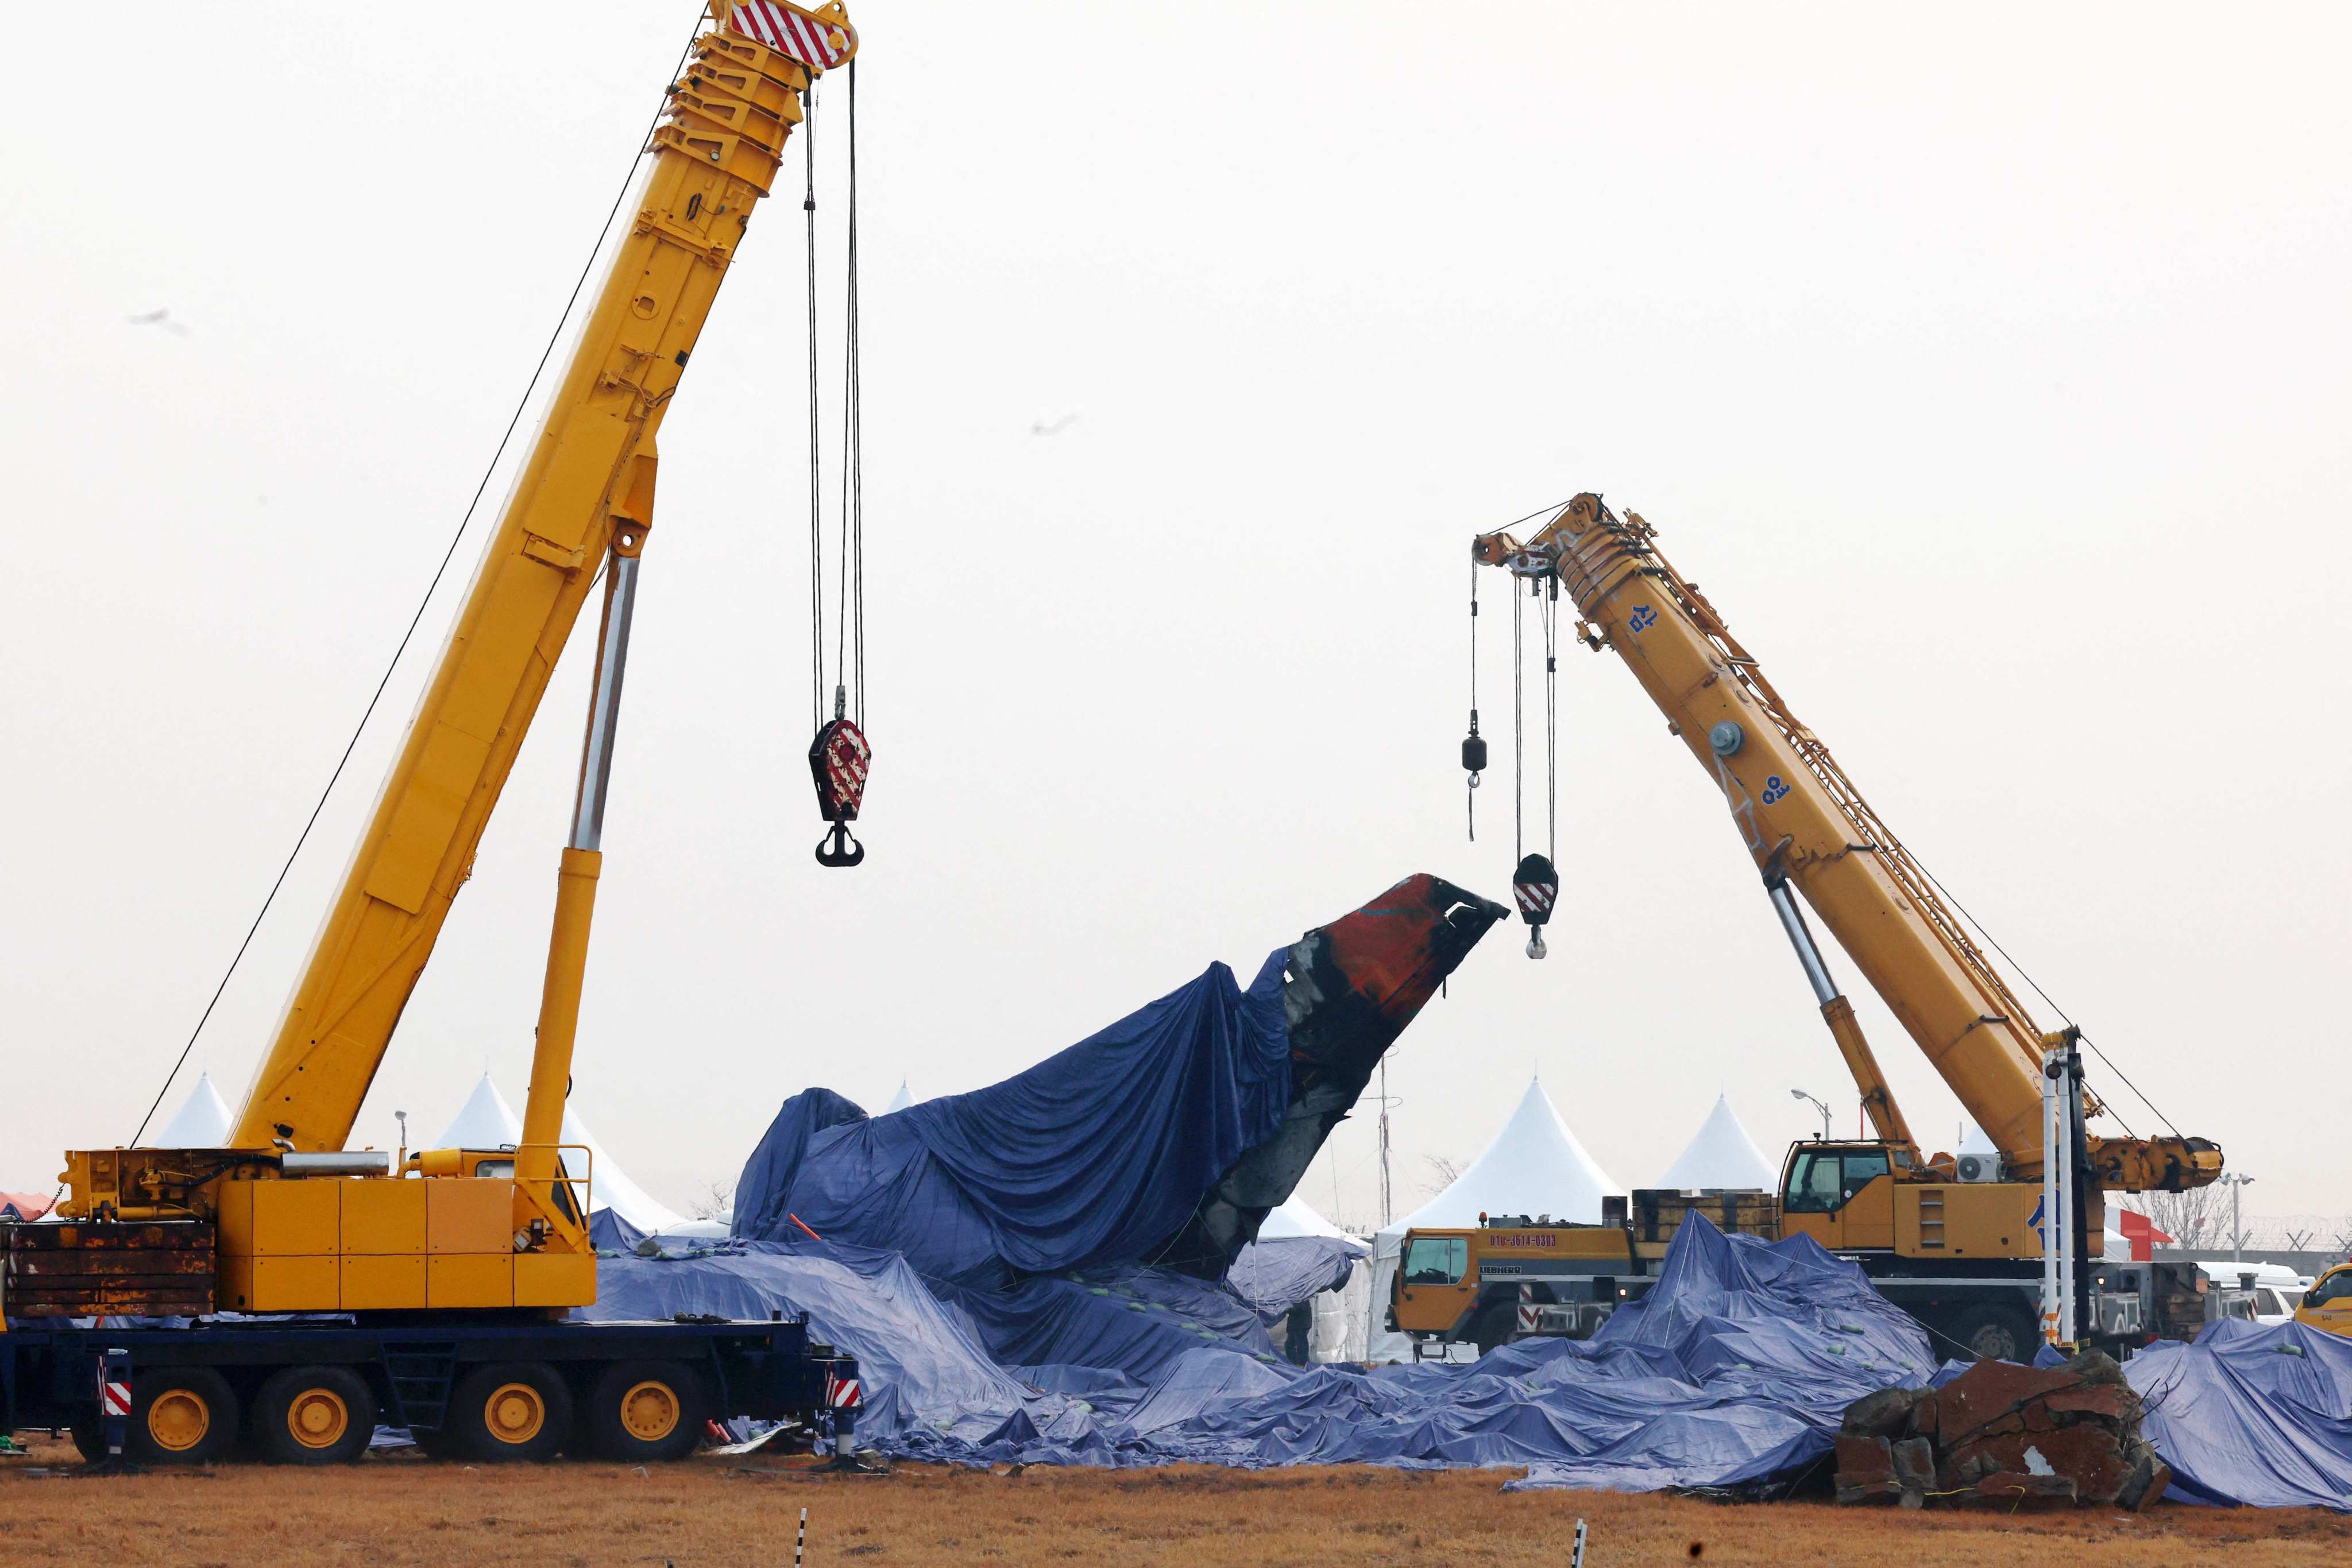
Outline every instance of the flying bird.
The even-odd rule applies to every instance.
[[[1049,437],[1056,435],[1075,422],[1079,416],[1076,413],[1071,413],[1049,423],[1043,420],[1033,421],[1031,430],[1032,436]]]
[[[190,335],[190,330],[185,324],[171,319],[169,308],[165,307],[152,311],[133,314],[126,318],[128,322],[134,325],[160,325],[175,335],[184,337]]]

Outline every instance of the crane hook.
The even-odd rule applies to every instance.
[[[1559,894],[1559,876],[1551,859],[1542,854],[1529,853],[1521,859],[1512,875],[1515,899],[1521,916],[1531,930],[1526,951],[1530,960],[1541,960],[1548,952],[1541,928],[1550,920]]]
[[[849,834],[846,824],[856,819],[871,762],[871,745],[855,721],[843,715],[843,704],[836,691],[836,717],[820,728],[808,755],[822,816],[831,824],[831,831],[814,850],[818,864],[830,868],[851,868],[863,861],[864,847]]]

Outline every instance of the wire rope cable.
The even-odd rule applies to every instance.
[[[620,187],[526,385],[457,528],[361,717],[264,900],[130,1143],[136,1147],[187,1060],[247,951],[350,761],[463,540],[562,334],[626,196],[654,133],[669,107],[670,89],[666,88],[661,104],[640,138]],[[669,77],[676,83],[702,29],[699,13]]]
[[[1922,862],[1914,861],[1939,896],[1947,900],[1975,931],[2057,1015],[2065,1026],[2077,1028],[2077,1037],[2100,1060],[2176,1137],[2185,1137],[2174,1122],[2086,1034],[2081,1032],[2066,1009],[2049,994],[1979,921]],[[2123,1125],[2123,1117],[2109,1105],[2108,1110]],[[2137,1136],[2126,1123],[2124,1131]]]
[[[856,690],[856,719],[862,730],[865,717],[862,527],[862,344],[857,198],[856,60],[847,67],[844,403],[842,497],[840,514],[839,586],[836,611],[836,681]]]
[[[1558,704],[1557,637],[1559,582],[1556,576],[1549,580],[1549,592],[1539,605],[1538,616],[1545,649],[1545,704],[1547,784],[1547,854],[1557,867],[1558,767]]]
[[[820,729],[824,722],[823,648],[824,580],[822,527],[822,456],[821,452],[817,231],[815,178],[816,89],[813,81],[803,96],[803,114],[800,133],[804,142],[804,255],[807,342],[809,518],[811,563],[812,725]]]
[[[1513,701],[1514,862],[1524,858],[1524,663],[1523,596],[1514,589],[1512,598]]]

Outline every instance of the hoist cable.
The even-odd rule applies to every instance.
[[[824,579],[823,557],[817,245],[814,148],[815,90],[813,84],[803,95],[803,117],[800,132],[804,142],[804,258],[807,341],[808,420],[813,729],[824,724],[823,665]]]
[[[1477,731],[1478,713],[1477,673],[1479,565],[1475,557],[1470,563],[1469,687],[1470,732],[1475,737]],[[1475,842],[1475,814],[1477,772],[1472,771],[1471,781],[1465,792],[1465,805],[1467,835],[1470,841]]]
[[[1919,869],[1939,895],[1950,903],[1976,931],[2056,1014],[2067,1027],[2075,1027],[2072,1017],[2029,973],[1923,863]],[[2094,1041],[2078,1031],[2078,1037],[2137,1099],[2169,1129],[2175,1137],[2186,1137],[2159,1107],[2133,1083]],[[2121,1124],[2122,1117],[2110,1107],[2110,1110]]]
[[[1523,689],[1524,645],[1522,596],[1514,590],[1512,596],[1513,703],[1514,791],[1514,862],[1524,858],[1524,706]]]
[[[836,679],[855,689],[856,703],[856,720],[863,728],[865,709],[862,545],[862,368],[857,215],[856,62],[853,58],[847,71],[845,312],[844,384],[844,455],[841,514],[840,586],[837,611]]]
[[[670,89],[666,87],[659,107],[636,142],[621,185],[514,410],[428,584],[337,762],[271,886],[152,1104],[128,1145],[136,1147],[185,1063],[234,976],[351,759],[471,523],[570,319],[635,176],[636,169],[670,105]],[[677,81],[703,25],[699,14],[668,79]]]
[[[1547,856],[1557,864],[1558,736],[1557,650],[1558,580],[1549,579],[1549,592],[1538,610],[1546,657],[1545,681],[1547,790]]]

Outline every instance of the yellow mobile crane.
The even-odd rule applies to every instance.
[[[1501,531],[1474,541],[1474,562],[1505,570],[1554,606],[1563,592],[1574,606],[1576,637],[1595,651],[1613,648],[1719,789],[1863,1100],[1875,1139],[1796,1145],[1782,1171],[1781,1224],[1864,1264],[1885,1293],[1978,1353],[2022,1358],[2037,1340],[2026,1282],[2042,1264],[2045,1068],[2073,1060],[2079,1030],[2042,1031],[1925,872],[1849,780],[1820,739],[1797,719],[1708,601],[1665,561],[1639,514],[1615,515],[1590,492],[1579,496],[1524,542]],[[1832,933],[2000,1152],[1998,1164],[1924,1156],[1809,928],[1798,895]],[[2085,1166],[2073,1218],[2076,1236],[2101,1235],[2100,1191],[2186,1190],[2215,1181],[2223,1168],[2221,1149],[2202,1138],[2096,1136],[2075,1133]],[[1531,919],[1549,915],[1549,894],[1540,887],[1520,898]],[[2097,1100],[2083,1095],[2081,1115],[2100,1114]]]
[[[0,1427],[58,1418],[89,1430],[93,1389],[121,1378],[131,1451],[150,1460],[209,1458],[236,1436],[244,1413],[265,1452],[295,1462],[346,1458],[362,1449],[379,1415],[473,1458],[530,1458],[572,1442],[617,1457],[664,1458],[691,1447],[709,1413],[803,1413],[854,1399],[855,1368],[790,1325],[595,1325],[556,1321],[596,1299],[596,1258],[588,1235],[588,1152],[561,1145],[619,705],[642,552],[654,523],[656,436],[758,203],[772,190],[814,79],[850,62],[857,44],[843,5],[712,0],[684,76],[670,89],[626,227],[373,813],[224,1149],[117,1148],[68,1152],[59,1224],[6,1232],[5,1314],[21,1325],[0,1343]],[[561,867],[522,1137],[513,1149],[390,1152],[345,1150],[359,1110],[460,888],[562,649],[600,574],[603,615],[576,801]],[[23,1323],[69,1315],[206,1313],[347,1315],[345,1329],[35,1331]],[[816,771],[863,784],[864,740],[842,720],[821,731]]]

